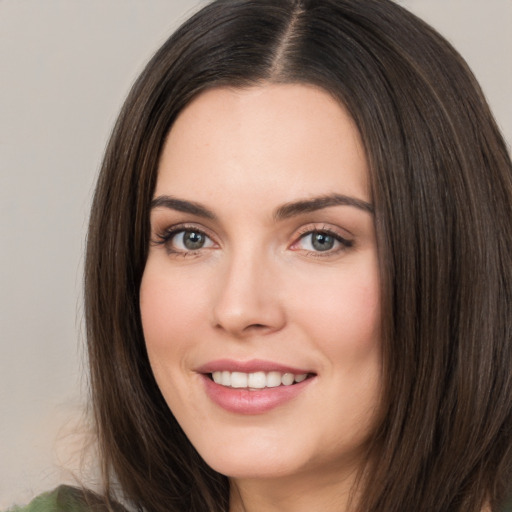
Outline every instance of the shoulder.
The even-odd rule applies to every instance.
[[[501,512],[512,512],[512,500],[508,502],[502,510]]]
[[[503,507],[504,508],[501,508],[499,512],[512,512],[512,496],[506,503]]]
[[[109,510],[104,500],[103,500],[95,494],[75,487],[65,486],[60,486],[54,490],[40,495],[27,505],[23,507],[13,507],[6,512],[106,512]],[[126,510],[117,504],[112,504],[111,510],[118,512],[126,512]]]

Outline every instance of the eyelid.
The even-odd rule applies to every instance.
[[[351,234],[350,238],[340,232],[347,230],[342,230],[339,228],[324,224],[313,223],[301,227],[294,236],[293,239],[294,240],[290,246],[290,250],[302,251],[308,254],[317,257],[324,257],[333,256],[348,249],[354,245],[354,241]],[[311,235],[314,233],[323,233],[331,236],[335,238],[337,242],[342,245],[338,249],[322,251],[312,251],[296,247],[300,242],[303,239],[307,236]]]
[[[352,233],[348,238],[345,233],[349,233],[347,230],[334,226],[323,223],[311,223],[300,227],[293,236],[293,241],[287,248],[305,253],[310,254],[316,257],[325,257],[332,256],[352,247],[354,242]],[[199,223],[182,222],[158,229],[154,228],[154,237],[151,241],[151,245],[162,245],[166,247],[169,253],[180,255],[192,255],[204,250],[211,249],[212,247],[203,247],[196,249],[185,250],[173,249],[168,245],[177,234],[186,231],[194,231],[200,233],[212,241],[215,246],[219,247],[220,245],[215,234],[212,234],[211,230]],[[333,237],[341,246],[336,249],[323,251],[313,251],[296,247],[303,238],[314,233],[324,233]]]
[[[306,235],[314,232],[327,233],[339,238],[348,242],[352,242],[354,235],[347,230],[329,224],[323,223],[310,223],[303,226],[298,230],[294,236],[297,240]]]
[[[179,223],[167,224],[161,227],[154,226],[152,230],[155,236],[164,236],[168,234],[173,234],[180,231],[196,231],[200,232],[204,234],[210,238],[215,238],[215,235],[211,231],[211,230],[200,223],[192,222],[177,222]]]
[[[190,250],[184,251],[171,249],[168,245],[178,233],[189,231],[200,233],[205,236],[218,246],[220,244],[216,241],[216,237],[212,235],[210,230],[200,224],[194,223],[188,223],[184,222],[184,223],[173,224],[162,229],[154,229],[154,236],[156,239],[151,240],[151,244],[156,246],[161,245],[165,246],[170,253],[175,254],[180,254],[185,255],[190,254],[194,254],[204,249],[210,249],[210,247],[200,248],[196,250]]]

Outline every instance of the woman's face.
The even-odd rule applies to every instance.
[[[313,86],[296,85],[265,85],[244,89],[217,88],[201,94],[181,113],[170,132],[163,149],[151,214],[152,241],[140,291],[142,320],[149,359],[158,384],[172,412],[194,446],[209,465],[221,473],[241,480],[296,475],[328,475],[357,467],[380,401],[381,355],[378,264],[367,165],[358,131],[346,111],[327,93]]]

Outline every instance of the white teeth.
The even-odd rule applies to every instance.
[[[303,374],[282,373],[277,371],[265,372],[261,371],[252,373],[221,371],[216,371],[212,373],[213,382],[226,387],[239,388],[259,389],[277,387],[282,385],[287,386],[304,381],[307,377],[307,373]]]
[[[281,385],[281,373],[280,373],[276,371],[272,371],[267,374],[267,387],[277,387]]]
[[[294,375],[290,373],[285,373],[281,378],[281,383],[286,386],[293,384],[294,380]]]
[[[246,388],[248,383],[248,374],[240,372],[232,372],[231,375],[231,387],[238,388]]]
[[[266,376],[264,372],[257,372],[255,373],[250,373],[248,376],[248,387],[251,388],[259,388],[257,389],[264,388],[266,385]]]
[[[231,384],[231,372],[227,371],[222,371],[221,374],[222,381],[222,385],[226,386],[230,386]]]

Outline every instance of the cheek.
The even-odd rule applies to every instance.
[[[140,291],[140,308],[144,337],[149,360],[154,377],[169,407],[177,418],[183,417],[184,412],[195,408],[195,400],[189,396],[189,389],[185,381],[189,371],[187,362],[190,357],[190,350],[199,329],[198,316],[204,316],[198,297],[197,283],[191,283],[185,278],[170,274],[168,269],[149,260],[143,275]],[[194,417],[200,417],[201,411],[195,410]]]
[[[140,291],[140,307],[142,323],[146,345],[152,366],[155,371],[155,364],[166,364],[176,362],[175,359],[187,345],[187,339],[198,327],[197,318],[201,313],[202,309],[198,297],[201,297],[201,292],[197,290],[197,283],[183,282],[176,276],[169,276],[148,263],[142,279]],[[172,356],[171,360],[160,356],[165,356]]]
[[[343,272],[333,272],[324,276],[318,276],[314,282],[309,282],[306,289],[308,293],[298,294],[295,303],[297,312],[295,316],[302,319],[315,334],[314,338],[330,353],[344,352],[348,350],[352,350],[355,357],[358,353],[362,358],[380,343],[380,291],[378,275],[375,265],[366,265],[362,268],[358,267],[349,267]]]

